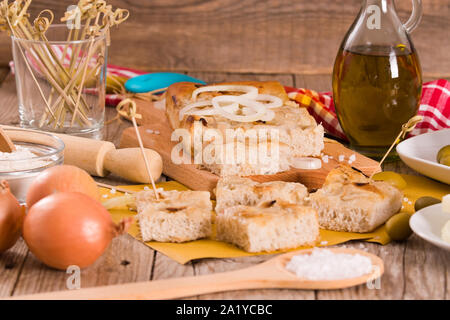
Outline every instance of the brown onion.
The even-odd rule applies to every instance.
[[[96,200],[100,200],[100,193],[95,181],[87,172],[77,167],[69,165],[60,165],[45,170],[36,177],[32,183],[28,191],[26,200],[28,208],[30,208],[37,202],[47,196],[57,192],[78,192],[86,194]]]
[[[0,182],[0,253],[5,251],[12,247],[17,241],[21,234],[24,217],[25,214],[23,209],[17,200],[12,194],[10,190],[9,185],[7,181],[4,180]]]
[[[60,192],[49,196],[39,201],[31,207],[24,221],[23,234],[24,239],[32,253],[45,264],[54,268],[64,270],[71,265],[75,265],[84,268],[95,262],[103,253],[114,237],[126,231],[132,219],[126,219],[118,225],[114,224],[109,213],[101,204],[85,194],[74,192]]]

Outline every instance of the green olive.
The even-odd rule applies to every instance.
[[[383,181],[387,182],[401,190],[405,189],[407,187],[407,183],[401,175],[397,173],[388,171],[384,171],[376,174],[373,177],[374,180],[379,181]]]
[[[438,199],[433,197],[425,196],[426,197],[422,197],[416,200],[415,205],[414,204],[415,211],[418,211],[429,206],[435,205],[436,204],[441,203],[441,200]]]
[[[407,213],[402,212],[395,215],[390,218],[386,223],[386,230],[389,236],[392,240],[399,241],[406,240],[413,233],[409,225],[409,222],[411,215]]]
[[[450,145],[447,145],[440,150],[437,156],[437,162],[443,165],[450,166]]]

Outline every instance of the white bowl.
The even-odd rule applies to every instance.
[[[438,163],[436,159],[438,153],[440,149],[450,144],[450,129],[444,129],[442,130],[420,135],[406,140],[400,143],[397,147],[397,151],[403,162],[411,168],[424,175],[450,185],[450,167]]]
[[[450,214],[443,212],[441,203],[436,205],[430,206],[418,211],[411,217],[410,222],[410,226],[413,231],[420,237],[425,240],[439,247],[450,251],[450,243],[445,242],[441,237],[442,229],[446,223],[450,220]]]

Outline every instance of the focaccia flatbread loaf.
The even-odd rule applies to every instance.
[[[177,83],[168,88],[166,99],[166,112],[173,130],[181,128],[188,130],[193,138],[194,134],[194,123],[200,124],[201,128],[217,130],[225,138],[227,129],[242,129],[244,133],[250,129],[261,130],[269,130],[276,129],[278,133],[280,149],[280,163],[275,166],[263,168],[257,164],[253,165],[250,161],[234,164],[223,164],[219,163],[203,164],[203,168],[222,176],[235,175],[245,176],[250,175],[271,174],[288,170],[289,166],[287,159],[291,157],[299,157],[320,156],[324,146],[324,130],[322,126],[317,124],[315,120],[305,108],[300,107],[289,99],[283,86],[278,82],[258,82],[250,81],[246,82],[240,82],[222,83],[217,85],[244,85],[257,87],[260,94],[267,94],[275,96],[281,99],[283,103],[282,107],[272,109],[276,116],[270,121],[259,121],[248,123],[233,121],[218,115],[209,116],[186,115],[181,119],[179,118],[180,112],[184,107],[196,101],[209,100],[216,96],[223,95],[239,95],[243,93],[204,92],[200,94],[195,101],[192,98],[192,93],[202,85],[190,83]],[[190,140],[185,146],[186,151],[193,152],[194,141]],[[268,143],[272,142],[269,138]]]

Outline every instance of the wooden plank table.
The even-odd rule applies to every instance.
[[[450,299],[450,293],[450,254],[426,242],[413,235],[407,242],[394,242],[386,246],[360,242],[347,243],[346,246],[366,250],[379,256],[384,260],[386,271],[382,278],[380,290],[371,290],[363,286],[343,290],[325,291],[281,290],[260,290],[228,292],[191,297],[193,299],[370,299]],[[230,259],[207,259],[191,262],[185,265],[181,265],[126,235],[114,240],[103,256],[95,264],[81,271],[81,287],[88,287],[207,274],[243,268],[267,260],[270,256],[264,256]],[[66,283],[69,275],[62,271],[53,270],[40,263],[27,248],[22,239],[13,248],[0,256],[0,297],[15,296],[66,289]],[[275,79],[286,85],[304,87],[319,90],[330,90],[330,75],[284,74],[247,74],[212,72],[188,72],[188,74],[206,81],[259,80]],[[0,88],[0,103],[2,110],[0,117],[0,124],[18,124],[17,101],[14,78],[6,69],[0,69],[0,80],[4,80]],[[117,122],[107,126],[105,132],[106,139],[117,144],[122,130],[131,124],[124,122]],[[404,173],[415,174],[400,162],[385,164],[384,169]],[[127,183],[115,177],[110,177],[100,181],[115,185]],[[115,114],[114,109],[108,107],[107,118],[112,118]]]

